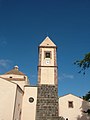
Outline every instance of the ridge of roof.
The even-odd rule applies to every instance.
[[[59,98],[64,97],[70,95],[77,97],[82,99],[82,97],[75,95],[71,93],[67,93],[67,94],[60,96],[59,97]]]

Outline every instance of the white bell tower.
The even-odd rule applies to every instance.
[[[46,37],[44,41],[39,45],[39,58],[38,73],[38,84],[40,85],[44,85],[42,84],[47,85],[57,85],[57,67],[56,52],[56,48],[57,48],[55,44],[51,41],[49,37]]]

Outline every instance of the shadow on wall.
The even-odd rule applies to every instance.
[[[90,120],[90,113],[86,112],[90,110],[90,103],[86,101],[84,101],[83,100],[82,105],[80,108],[82,112],[82,115],[77,117],[77,120]]]

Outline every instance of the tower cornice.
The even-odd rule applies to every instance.
[[[38,48],[56,48],[57,50],[57,46],[38,46]]]
[[[54,67],[58,68],[58,66],[44,66],[38,65],[38,67]]]

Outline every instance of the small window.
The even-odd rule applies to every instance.
[[[12,76],[8,77],[11,78],[12,78]]]
[[[45,58],[50,58],[51,57],[50,52],[45,52]]]
[[[68,118],[65,119],[68,120]]]
[[[30,103],[34,102],[34,98],[32,97],[30,97],[29,100]]]
[[[68,101],[68,106],[69,108],[73,108],[73,101]]]

